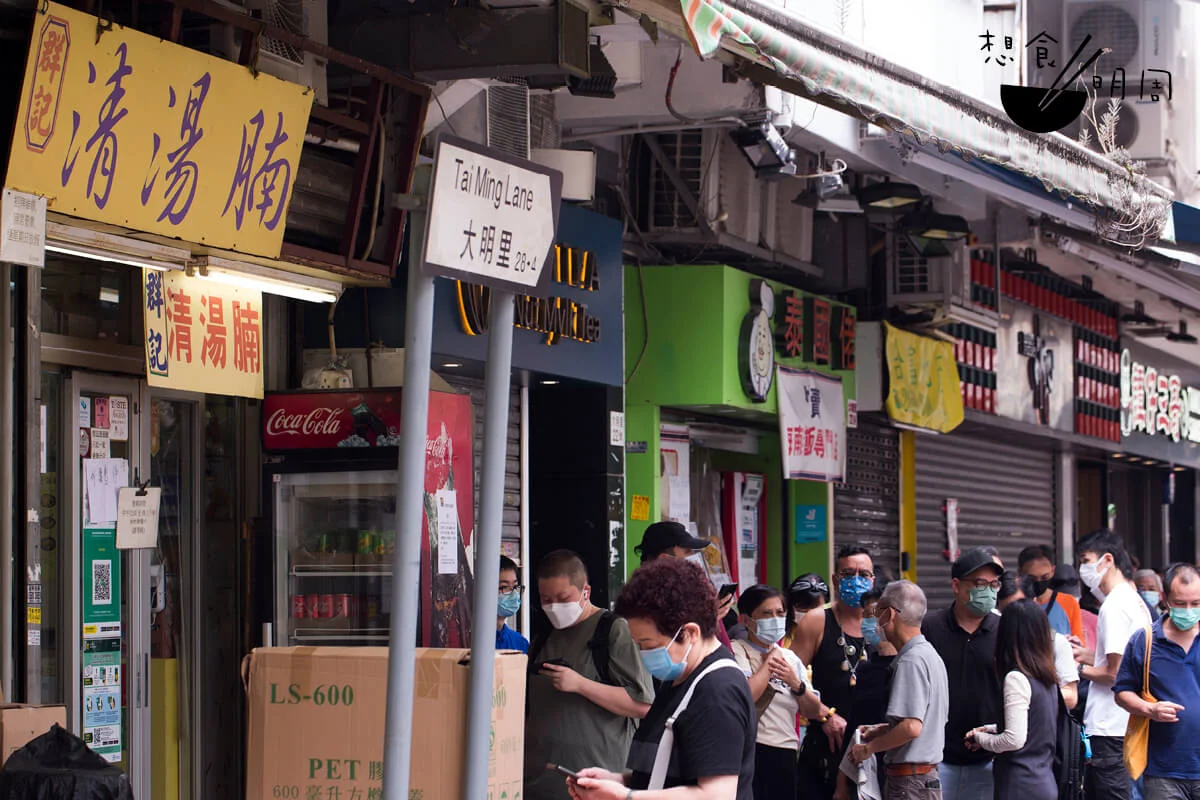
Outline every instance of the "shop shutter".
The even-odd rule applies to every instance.
[[[505,548],[509,552],[520,552],[519,545],[521,537],[520,518],[520,388],[514,385],[511,390],[509,406],[503,516],[502,539],[513,544]],[[483,439],[484,396],[484,380],[459,376],[441,375],[456,390],[470,395],[474,419],[474,500],[475,518],[478,525]]]
[[[899,483],[899,431],[883,422],[860,415],[858,427],[847,430],[847,453],[846,482],[834,485],[834,535],[836,548],[853,544],[869,550],[877,567],[886,566],[895,578],[899,576],[900,550]]]
[[[947,498],[958,500],[958,546],[961,551],[984,545],[996,546],[1005,565],[1014,568],[1020,549],[1033,544],[1055,545],[1056,501],[1054,458],[1050,448],[1041,449],[974,436],[916,434],[917,577],[932,610],[948,607],[953,602],[949,562],[943,554],[947,547],[945,505]]]

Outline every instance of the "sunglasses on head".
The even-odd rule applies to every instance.
[[[816,592],[827,594],[829,590],[827,584],[823,581],[819,581],[814,582],[807,580],[802,580],[793,584],[790,588],[790,593]]]

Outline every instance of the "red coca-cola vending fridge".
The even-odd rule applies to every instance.
[[[730,555],[730,569],[734,580],[742,591],[756,584],[766,582],[766,517],[765,476],[761,474],[737,472],[722,473],[722,519],[726,550]]]
[[[402,389],[359,391],[318,391],[266,394],[263,405],[263,446],[265,457],[265,514],[270,520],[270,543],[256,549],[256,587],[271,587],[270,593],[260,590],[255,602],[261,622],[271,622],[273,643],[278,646],[386,645],[388,641],[396,528],[397,465]],[[474,525],[473,420],[469,396],[435,391],[430,393],[426,455],[420,605],[419,646],[468,647],[470,642],[472,575],[467,556]]]

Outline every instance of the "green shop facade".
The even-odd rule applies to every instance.
[[[839,380],[842,400],[836,431],[825,430],[829,447],[846,447],[847,429],[856,425],[855,346],[855,308],[722,265],[628,267],[625,272],[626,372],[626,561],[629,574],[639,565],[634,552],[650,522],[673,518],[693,528],[693,533],[723,545],[705,553],[714,582],[728,579],[745,587],[761,581],[780,588],[804,571],[829,577],[834,545],[834,480],[784,479],[784,445],[799,447],[797,441],[782,441],[779,414],[780,389],[776,369],[836,390]]]

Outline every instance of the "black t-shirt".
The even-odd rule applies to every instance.
[[[708,674],[695,690],[686,709],[675,722],[673,751],[664,787],[697,786],[699,778],[732,775],[739,775],[737,800],[752,800],[757,715],[743,670],[736,668],[720,668]],[[630,787],[636,790],[647,789],[666,721],[673,713],[697,676],[720,659],[734,660],[732,654],[721,646],[701,662],[686,681],[678,685],[667,683],[659,687],[652,706],[635,733],[626,766],[633,772]]]
[[[985,615],[975,633],[968,633],[958,624],[952,607],[943,611],[928,615],[925,619],[922,632],[942,658],[947,671],[949,687],[949,714],[946,731],[943,761],[948,764],[961,766],[987,763],[994,756],[985,750],[969,751],[963,741],[967,732],[977,727],[990,724],[1004,725],[1002,684],[995,668],[995,650],[1000,616],[992,613]]]

